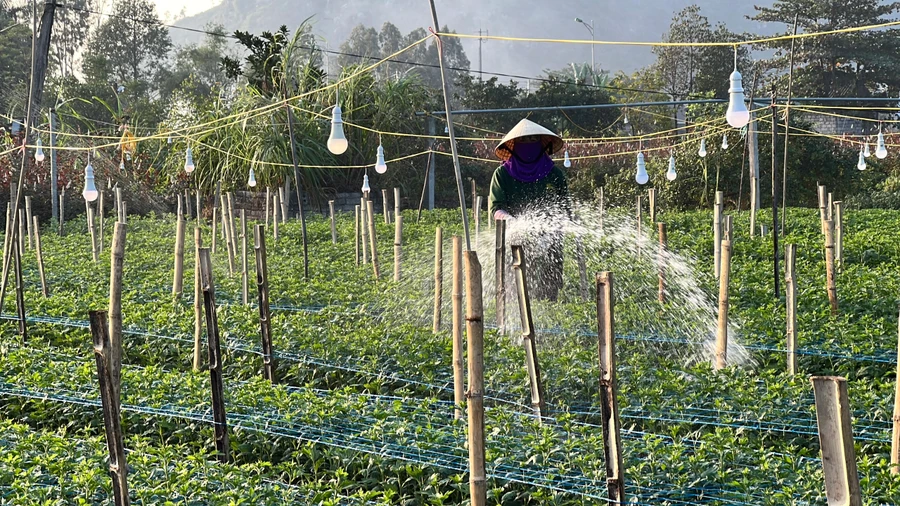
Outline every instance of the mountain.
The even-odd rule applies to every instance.
[[[580,17],[589,23],[593,19],[597,39],[621,41],[657,41],[667,29],[673,13],[693,3],[700,5],[701,11],[712,23],[723,22],[734,32],[772,33],[785,27],[765,26],[745,18],[754,13],[753,3],[725,0],[630,0],[626,2],[609,0],[571,0],[552,2],[538,2],[533,0],[435,0],[439,22],[460,33],[473,34],[486,29],[490,35],[566,39],[590,39],[590,31],[573,19]],[[178,21],[179,26],[199,28],[210,22],[224,25],[226,31],[245,30],[256,33],[266,30],[273,31],[283,24],[292,29],[311,16],[315,31],[328,49],[337,49],[357,24],[364,24],[379,29],[385,21],[393,22],[404,34],[417,27],[432,26],[430,4],[425,0],[223,0],[221,4],[201,13]],[[488,40],[483,42],[483,69],[487,71],[534,76],[546,69],[560,69],[572,61],[590,62],[590,46],[558,43],[529,43]],[[622,46],[595,46],[595,58],[597,66],[610,71],[632,71],[653,62],[649,47]],[[462,41],[474,69],[478,68],[478,39]],[[184,31],[172,30],[175,42],[195,41],[197,36]],[[772,0],[760,0],[758,4],[771,5]]]

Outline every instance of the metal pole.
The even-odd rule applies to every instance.
[[[451,148],[459,201],[465,241],[467,251],[472,251],[468,220],[460,166],[456,142],[455,133],[452,115],[448,113],[447,118],[447,123],[450,139]],[[445,111],[451,111],[448,86],[443,58],[441,38],[437,37],[437,43],[440,69],[442,80],[442,87],[445,106]],[[440,26],[438,21],[435,4],[434,0],[429,0],[434,28],[436,30],[440,30]]]

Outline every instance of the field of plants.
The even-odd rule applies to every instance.
[[[431,329],[434,227],[444,227],[445,266],[449,266],[449,234],[461,233],[458,210],[424,212],[404,211],[404,280],[373,279],[371,267],[354,264],[354,216],[339,215],[337,244],[332,244],[329,220],[309,218],[310,279],[304,279],[299,221],[282,224],[276,244],[269,229],[267,243],[277,382],[263,380],[257,306],[241,304],[241,276],[231,276],[221,245],[213,257],[231,451],[228,465],[215,460],[208,371],[193,371],[193,247],[186,248],[184,297],[171,296],[174,216],[128,217],[123,294],[124,340],[122,415],[132,504],[466,504],[468,500],[466,421],[454,419],[449,305],[441,333]],[[657,303],[655,267],[604,241],[588,257],[588,273],[610,270],[616,278],[616,335],[626,503],[648,505],[825,504],[825,491],[810,374],[847,377],[864,504],[900,504],[900,477],[889,472],[900,280],[900,212],[851,209],[844,214],[844,265],[836,280],[841,314],[832,317],[825,288],[824,250],[817,209],[788,209],[788,235],[779,242],[797,244],[799,367],[796,376],[786,374],[784,300],[773,297],[772,237],[749,237],[748,214],[735,213],[730,320],[752,359],[717,372],[697,349],[710,337],[685,334],[678,301]],[[68,221],[63,237],[44,229],[42,243],[50,295],[42,298],[34,252],[26,251],[24,269],[28,339],[16,333],[14,297],[6,296],[0,349],[0,505],[112,504],[102,413],[87,311],[108,306],[110,218],[100,262],[93,262],[84,218]],[[497,332],[492,305],[485,312],[485,430],[489,504],[582,505],[608,502],[600,415],[595,301],[580,298],[573,244],[566,243],[565,287],[558,302],[535,301],[539,356],[549,416],[540,421],[532,415],[524,351],[515,331]],[[711,212],[659,213],[668,228],[668,247],[691,268],[688,274],[712,302],[718,290],[712,267]],[[379,252],[385,267],[391,262],[394,226],[378,223]],[[494,254],[491,231],[484,231],[478,254],[483,263]],[[445,306],[450,300],[449,268],[444,269]],[[493,271],[485,268],[485,286],[492,284]],[[202,224],[204,243],[209,244],[210,227]]]

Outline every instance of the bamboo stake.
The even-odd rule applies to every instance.
[[[834,209],[833,202],[834,202],[833,197],[833,193],[828,191],[827,196],[826,218],[833,221],[833,207]]]
[[[124,222],[122,202],[123,202],[122,191],[120,187],[116,186],[115,191],[116,204],[117,220],[119,222]]]
[[[895,393],[892,423],[891,466],[891,474],[895,475],[900,474],[900,319],[898,319],[898,332],[897,373],[895,379]]]
[[[717,191],[715,195],[713,225],[714,247],[714,269],[715,277],[718,279],[720,275],[721,257],[722,225],[723,200],[724,196],[723,192]]]
[[[201,276],[206,318],[208,357],[214,424],[215,442],[220,462],[227,463],[229,459],[229,439],[227,429],[227,421],[225,407],[219,332],[215,300],[211,258],[208,250],[201,248]]]
[[[11,209],[12,203],[8,201],[7,206],[4,241],[4,258],[8,258],[7,256],[10,252],[10,247],[12,243],[13,237],[12,223],[13,217],[11,213]],[[2,273],[2,282],[0,288],[0,312],[3,306],[2,302],[4,299],[9,279],[9,271],[10,263],[4,262]]]
[[[98,213],[99,215],[99,231],[98,254],[103,251],[104,243],[105,213],[104,196],[105,192],[101,189],[99,191]]]
[[[245,209],[240,209],[240,216],[241,240],[241,258],[242,280],[242,302],[245,306],[249,303],[248,286],[249,275],[248,268],[248,258],[247,256],[248,242],[246,220],[246,213]]]
[[[825,221],[827,220],[826,207],[826,188],[824,185],[818,184],[817,189],[818,205],[820,217],[821,228],[823,235],[825,232]]]
[[[389,224],[391,223],[389,211],[388,194],[388,189],[382,189],[383,209],[384,224]]]
[[[835,268],[838,273],[842,271],[843,263],[843,214],[842,201],[836,201],[833,203],[834,209],[835,244]]]
[[[599,227],[600,235],[603,235],[604,225],[604,203],[605,205],[604,196],[604,190],[602,186],[599,190]]]
[[[733,243],[733,221],[731,215],[723,215],[722,228],[722,233],[723,239]]]
[[[463,336],[463,292],[465,288],[463,280],[463,260],[462,241],[459,236],[452,236],[452,243],[452,337],[452,362],[454,374],[454,402],[457,407],[455,414],[455,419],[462,419],[463,413],[459,407],[464,404],[466,395],[464,389],[465,377],[464,373],[463,350],[464,345]],[[469,361],[473,360],[470,354]],[[470,340],[469,346],[473,345]]]
[[[835,249],[834,238],[834,222],[830,220],[825,220],[825,251],[826,273],[826,286],[832,315],[837,315],[839,311],[836,289],[834,262],[834,253]]]
[[[235,215],[233,193],[227,192],[226,196],[227,198],[227,216],[228,232],[227,236],[231,244],[230,247],[230,251],[236,262],[238,245],[237,228],[235,221]]]
[[[640,195],[636,197],[636,232],[635,241],[636,251],[638,258],[641,254],[641,246],[642,224],[642,198]]]
[[[355,251],[355,263],[357,267],[360,265],[360,236],[361,232],[360,225],[360,206],[356,205],[354,210],[355,214],[355,227],[354,231]]]
[[[482,198],[481,196],[476,196],[474,204],[474,214],[475,236],[475,249],[477,249],[478,241],[480,234],[480,221]]]
[[[183,282],[185,231],[185,222],[184,217],[181,211],[181,195],[178,196],[179,207],[179,211],[177,215],[175,244],[174,253],[174,271],[172,293],[173,297],[180,298],[183,291]]]
[[[18,242],[19,253],[20,257],[24,257],[25,253],[25,236],[27,235],[24,210],[19,207],[17,215],[17,219],[19,230],[17,244]]]
[[[200,227],[202,214],[201,199],[201,195],[199,189],[195,192],[196,204],[195,210],[196,222],[196,226]]]
[[[442,227],[436,227],[435,234],[434,259],[434,284],[435,288],[434,295],[433,324],[433,333],[437,334],[440,330],[442,313],[443,267],[443,252]]]
[[[659,246],[657,262],[658,266],[658,299],[659,303],[664,304],[666,301],[666,284],[665,280],[666,276],[666,261],[667,239],[666,223],[657,223],[659,240]]]
[[[727,361],[728,329],[728,320],[729,300],[728,293],[730,272],[731,252],[731,241],[722,241],[721,246],[721,267],[720,274],[718,322],[716,337],[715,366],[715,370],[720,370],[726,367]]]
[[[27,235],[27,246],[29,250],[33,249],[33,230],[31,229],[32,219],[32,196],[24,196],[26,211],[26,226],[28,234]]]
[[[401,269],[402,247],[402,216],[398,215],[395,218],[394,254],[394,282],[401,282]]]
[[[467,391],[469,468],[470,480],[470,506],[486,506],[486,487],[484,429],[484,370],[482,280],[481,266],[475,251],[467,251],[465,264],[467,305],[466,312],[468,343],[468,365],[469,387]]]
[[[213,204],[211,222],[211,254],[216,254],[217,238],[217,229],[218,209],[217,200],[214,195],[213,200]]]
[[[194,264],[194,338],[193,361],[193,369],[195,372],[200,370],[201,364],[201,353],[203,325],[203,295],[201,279],[201,273],[202,269],[200,261],[200,251],[202,247],[202,236],[200,227],[198,225],[194,230],[195,261]]]
[[[229,274],[234,277],[235,269],[235,261],[234,242],[231,236],[233,230],[230,224],[230,215],[227,194],[223,192],[220,196],[222,223],[222,230],[225,240],[225,244],[227,252],[229,268]]]
[[[393,189],[394,203],[394,214],[395,218],[401,216],[401,199],[400,188],[396,187]]]
[[[270,189],[268,186],[266,189],[265,212],[265,225],[267,232],[269,227],[269,220],[271,205],[271,200]]]
[[[278,211],[280,211],[281,223],[285,225],[288,217],[288,203],[285,192],[285,188],[283,186],[279,186],[278,191],[279,194],[278,197],[279,206]]]
[[[788,374],[792,376],[796,374],[797,367],[796,346],[797,339],[796,330],[796,310],[797,304],[796,297],[797,289],[795,275],[795,269],[796,247],[795,243],[786,245],[785,263],[786,329],[787,369]]]
[[[536,336],[533,321],[527,281],[527,269],[524,251],[522,245],[512,245],[511,249],[516,282],[522,331],[522,339],[525,350],[526,367],[530,384],[532,409],[539,422],[545,414],[545,399],[535,340]]]
[[[332,243],[337,245],[337,234],[335,218],[335,204],[334,200],[329,200],[328,204],[329,204],[330,223],[331,231]]]
[[[821,450],[827,501],[827,505],[862,506],[862,503],[853,437],[846,379],[839,377],[815,376],[810,379],[814,388],[816,416]]]
[[[14,247],[14,263],[16,283],[16,303],[18,319],[18,327],[19,333],[22,337],[23,342],[27,342],[27,336],[26,315],[24,301],[24,289],[22,257],[21,248]],[[21,215],[23,212],[20,208],[16,214],[21,225]],[[21,246],[21,239],[22,229],[20,226],[19,233],[19,242]]]
[[[191,203],[190,194],[188,189],[186,188],[184,191],[185,218],[185,220],[192,220]]]
[[[616,376],[615,351],[613,275],[609,272],[601,272],[596,279],[600,373],[601,417],[604,442],[608,494],[611,504],[625,504],[623,472],[624,468],[620,433],[621,427],[617,399],[618,393]]]
[[[370,249],[373,271],[374,276],[376,280],[379,279],[380,275],[379,265],[377,255],[377,246],[374,217],[373,204],[372,200],[367,202],[367,213],[370,219],[368,221]]]
[[[39,220],[37,216],[32,216],[32,225],[34,234],[36,254],[42,293],[43,297],[48,297],[49,295],[46,279],[45,275],[40,236]]]
[[[123,216],[123,223],[127,224],[128,217],[127,210],[128,204],[127,206],[127,201],[123,200],[122,204]]]
[[[96,229],[95,226],[95,220],[92,208],[88,202],[86,204],[88,227],[91,240],[91,245],[92,259],[95,263],[99,262],[99,252]]]
[[[265,243],[265,228],[261,225],[257,225],[254,229],[254,240],[256,264],[256,278],[258,293],[258,299],[261,343],[263,362],[263,377],[274,384],[276,380],[275,371],[275,363],[272,339],[271,327],[267,261]]]
[[[656,188],[649,188],[648,193],[649,215],[651,223],[656,223]]]
[[[108,329],[107,313],[103,311],[89,311],[89,318],[99,382],[106,438],[109,454],[109,462],[108,467],[111,478],[115,506],[128,506],[130,502],[126,477],[128,470],[125,454],[120,416],[120,406],[117,399],[117,393],[121,387],[114,382],[118,380],[113,373],[111,365],[111,356],[121,354],[121,350],[114,352]]]
[[[273,238],[276,245],[279,238],[279,221],[278,216],[280,207],[279,200],[279,193],[275,192],[273,196],[273,214],[272,218],[273,226]]]
[[[126,223],[119,222],[115,224],[110,254],[110,280],[109,311],[109,332],[111,345],[110,364],[116,389],[115,401],[118,405],[120,397],[119,386],[121,382],[122,347],[122,284],[126,237]]]
[[[362,257],[363,264],[368,264],[368,213],[367,209],[368,207],[366,198],[360,198],[360,234]]]
[[[505,334],[506,328],[505,324],[506,304],[506,220],[497,220],[495,230],[495,283],[496,311],[497,325],[500,333]]]

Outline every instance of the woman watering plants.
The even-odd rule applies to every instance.
[[[549,130],[524,118],[505,136],[495,150],[495,154],[504,162],[494,172],[490,188],[489,211],[496,220],[515,220],[514,234],[520,235],[512,241],[521,242],[526,249],[529,287],[536,299],[556,300],[563,283],[563,225],[572,216],[565,176],[550,157],[564,146],[562,138]]]

